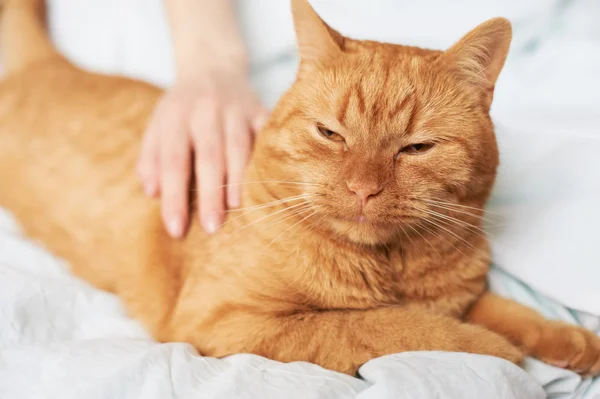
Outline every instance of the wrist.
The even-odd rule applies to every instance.
[[[249,62],[245,51],[233,51],[227,52],[221,51],[197,50],[194,52],[188,52],[186,56],[176,57],[176,79],[178,82],[185,81],[194,81],[199,76],[204,76],[214,74],[221,74],[223,73],[246,77],[249,72]]]

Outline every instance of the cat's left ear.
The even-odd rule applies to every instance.
[[[468,33],[447,51],[445,55],[456,70],[465,80],[479,86],[490,94],[490,102],[497,79],[504,65],[509,49],[512,36],[511,22],[504,18],[493,18],[479,25]]]
[[[299,53],[301,61],[318,61],[337,56],[343,52],[344,44],[344,37],[324,22],[318,15],[307,0],[291,0],[292,11]]]

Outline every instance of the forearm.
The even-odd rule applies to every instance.
[[[237,22],[233,7],[232,0],[164,0],[170,24],[176,68],[177,80],[183,80],[194,77],[199,71],[226,68],[233,68],[245,73],[247,69],[247,56]]]

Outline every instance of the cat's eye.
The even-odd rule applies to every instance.
[[[341,142],[345,140],[342,136],[335,132],[322,126],[317,126],[318,129],[320,134],[329,140]]]
[[[433,148],[434,144],[435,143],[417,143],[415,144],[409,145],[404,147],[400,150],[399,154],[402,153],[411,155],[415,155],[422,154],[428,151]]]

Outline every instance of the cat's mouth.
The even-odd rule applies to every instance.
[[[414,223],[416,218],[412,215],[404,214],[389,214],[381,209],[378,211],[375,209],[348,209],[345,211],[339,207],[332,207],[328,209],[331,205],[327,204],[324,207],[328,215],[324,217],[326,221],[341,232],[354,231],[358,231],[369,234],[385,234],[398,229],[398,225],[410,224]]]
[[[418,221],[418,217],[411,215],[403,215],[401,216],[397,215],[393,216],[385,215],[383,216],[363,214],[348,216],[338,216],[333,218],[336,222],[347,226],[349,225],[357,227],[367,228],[369,230],[383,230],[396,229],[398,225],[411,225]]]
[[[395,223],[391,223],[385,218],[363,214],[358,216],[332,217],[327,224],[338,234],[347,238],[351,241],[369,245],[378,243],[391,239],[397,230]]]
[[[361,226],[376,228],[382,228],[389,227],[391,223],[387,222],[385,219],[373,216],[362,214],[354,216],[346,217],[341,217],[335,218],[339,221],[347,224],[351,224]]]

